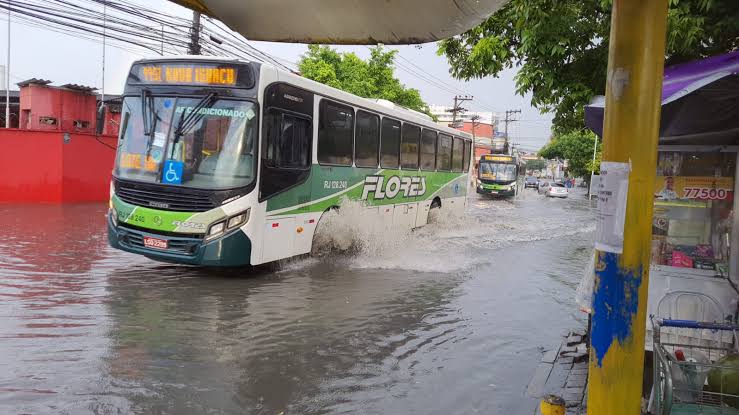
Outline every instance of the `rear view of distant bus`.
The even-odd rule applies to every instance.
[[[263,64],[215,58],[184,57],[143,60],[133,63],[124,91],[121,126],[112,183],[108,228],[109,242],[113,247],[167,262],[211,266],[255,265],[311,252],[314,233],[325,212],[340,208],[344,200],[357,201],[364,205],[362,215],[374,215],[385,227],[407,229],[426,225],[431,210],[438,209],[438,215],[462,215],[465,206],[472,147],[469,134],[438,125],[427,116],[389,103],[364,99]]]

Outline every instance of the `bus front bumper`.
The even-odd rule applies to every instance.
[[[109,244],[114,248],[133,253],[143,255],[151,259],[165,262],[205,266],[241,266],[250,265],[251,249],[251,242],[244,232],[238,229],[217,239],[205,242],[199,238],[171,237],[124,227],[115,227],[109,215],[107,219]],[[164,249],[149,248],[144,246],[143,241],[145,237],[163,239],[168,242],[168,247]]]
[[[481,184],[477,186],[477,193],[482,194],[486,194],[494,196],[515,196],[515,189],[509,186],[505,186],[487,185]]]

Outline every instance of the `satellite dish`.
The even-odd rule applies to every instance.
[[[476,26],[505,4],[508,0],[172,0],[173,2],[218,19],[250,40],[302,43],[344,44],[413,44],[431,42],[457,35]]]

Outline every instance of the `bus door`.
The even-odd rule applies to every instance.
[[[264,113],[262,131],[259,196],[259,201],[267,203],[267,216],[271,210],[304,204],[312,200],[309,180],[311,164],[313,94],[285,84],[271,84],[265,91]],[[262,238],[262,261],[267,262],[294,255],[305,243],[296,229],[300,224],[294,215],[286,215],[267,219],[264,225]]]

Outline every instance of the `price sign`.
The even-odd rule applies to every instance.
[[[680,176],[658,176],[656,180],[655,194],[655,198],[661,200],[728,200],[733,199],[733,178],[729,177]]]
[[[723,200],[727,198],[731,190],[725,189],[707,188],[687,187],[683,189],[684,191],[684,197],[690,199]]]

